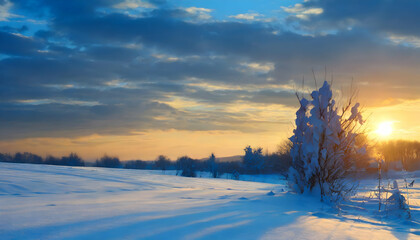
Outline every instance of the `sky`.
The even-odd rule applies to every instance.
[[[67,1],[47,0],[0,0],[0,152],[28,151],[42,155],[61,155],[76,152],[86,159],[92,160],[106,154],[118,156],[123,160],[136,159],[151,160],[162,154],[174,159],[183,155],[201,159],[213,153],[220,157],[242,154],[246,145],[263,147],[265,151],[273,151],[292,134],[294,117],[298,106],[295,91],[308,93],[315,88],[315,78],[319,84],[326,78],[333,83],[336,99],[345,99],[353,89],[357,89],[357,99],[364,108],[368,129],[374,131],[381,122],[391,122],[394,129],[390,139],[420,140],[420,27],[420,1],[406,0],[354,0],[350,1],[316,0],[297,1],[287,0],[78,0]],[[372,141],[379,140],[372,134]]]

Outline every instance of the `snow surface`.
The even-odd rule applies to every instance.
[[[420,180],[419,176],[409,176],[409,180],[416,179],[414,187],[410,189],[409,200],[412,219],[408,220],[393,213],[379,214],[372,192],[376,183],[376,179],[366,179],[361,182],[360,193],[338,210],[320,202],[318,198],[293,194],[286,191],[285,182],[275,175],[254,177],[258,182],[203,178],[189,178],[174,176],[169,172],[164,175],[159,171],[74,167],[5,163],[0,163],[0,239],[420,239]]]

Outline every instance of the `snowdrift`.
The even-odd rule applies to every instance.
[[[380,219],[373,215],[375,206],[369,199],[367,190],[347,205],[343,205],[340,211],[322,203],[316,198],[294,194],[287,191],[285,184],[277,178],[269,176],[262,182],[238,181],[226,179],[190,178],[168,175],[164,175],[159,171],[73,167],[4,163],[0,163],[0,239],[420,239],[420,232],[418,223],[420,206],[420,179],[417,179],[410,195],[410,203],[413,221],[389,218]],[[364,180],[362,189],[374,189],[374,180]]]

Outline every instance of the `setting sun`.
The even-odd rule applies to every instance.
[[[387,121],[379,124],[377,129],[376,132],[377,135],[383,138],[387,138],[388,137],[392,134],[393,130],[393,122],[391,121]]]

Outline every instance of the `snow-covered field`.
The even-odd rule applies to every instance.
[[[376,180],[363,180],[360,185],[360,193],[347,203],[343,204],[340,211],[320,202],[316,197],[302,196],[287,192],[284,182],[275,176],[254,176],[255,182],[224,179],[194,178],[185,178],[154,171],[96,168],[85,168],[43,165],[0,163],[0,239],[371,239],[420,239],[420,176],[410,176],[409,180],[416,179],[414,187],[410,188],[409,200],[412,219],[408,220],[394,212],[378,214],[377,205],[371,191],[375,186]],[[271,190],[275,195],[268,194]]]

